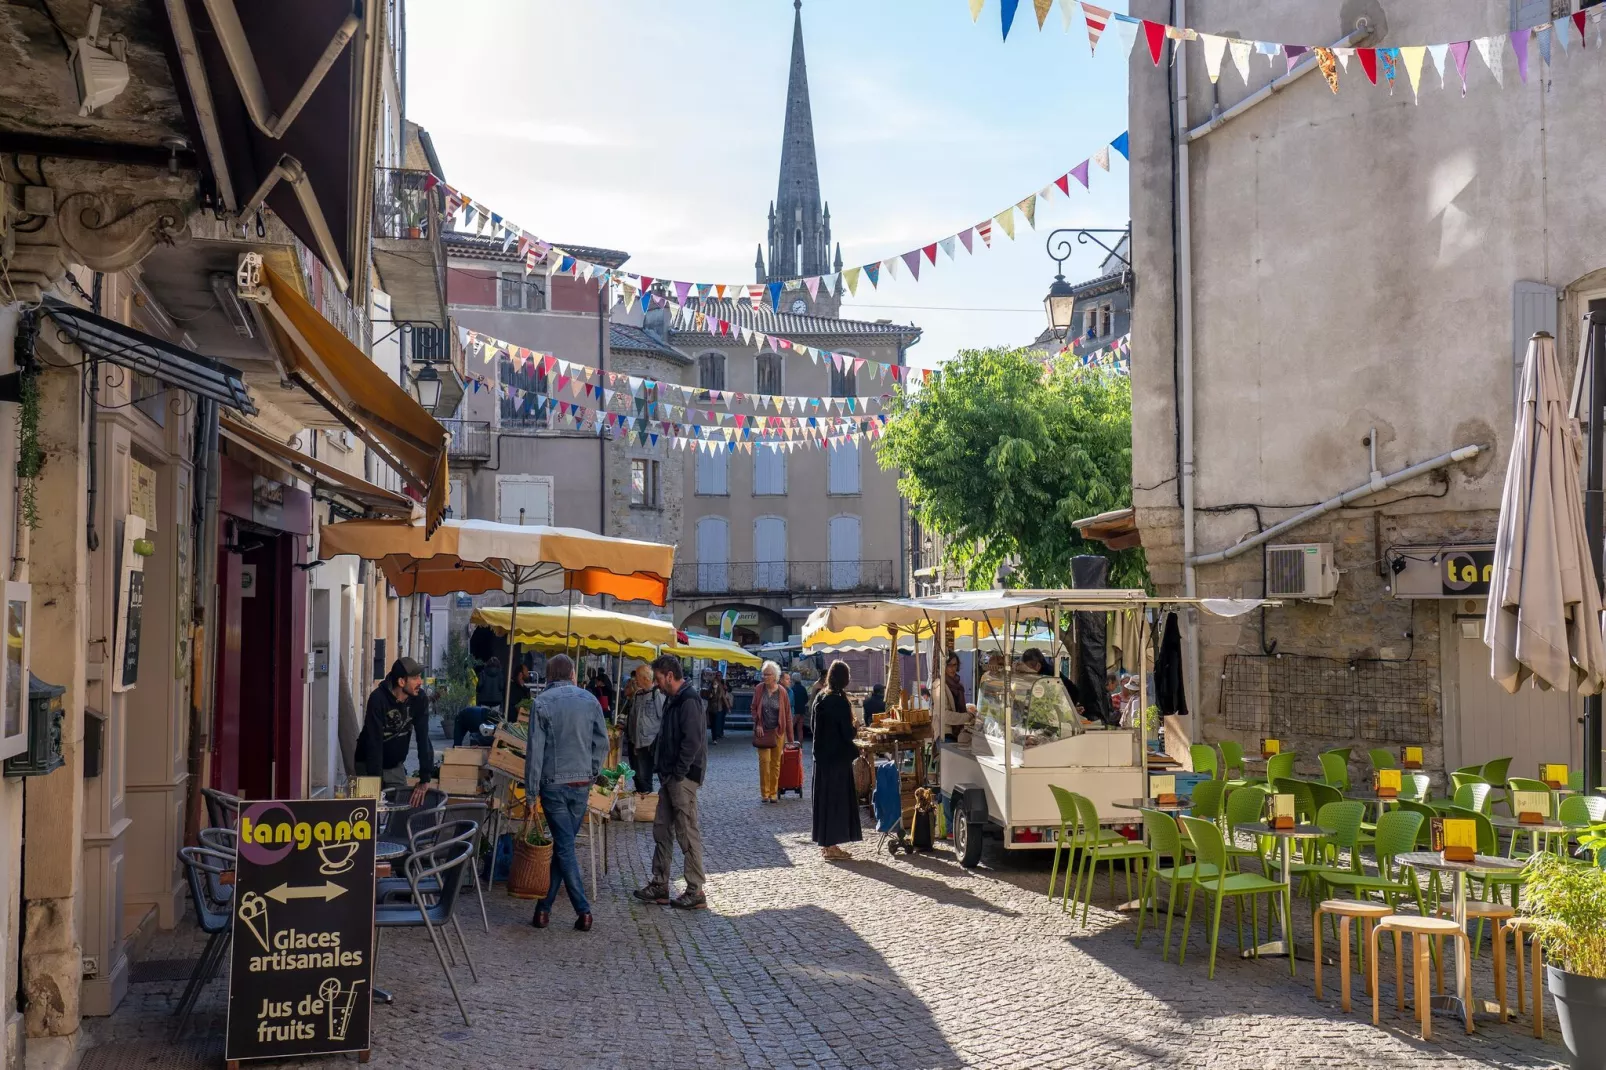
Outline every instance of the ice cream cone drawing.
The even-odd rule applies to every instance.
[[[350,1023],[358,986],[362,984],[363,980],[354,981],[351,989],[343,988],[339,980],[335,978],[328,978],[319,986],[318,994],[328,1008],[329,1020],[329,1040],[334,1041],[341,1041],[346,1038]]]
[[[266,901],[259,893],[248,892],[241,897],[238,910],[238,918],[254,936],[265,952],[272,952],[270,942],[271,932]]]

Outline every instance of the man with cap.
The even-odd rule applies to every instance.
[[[411,657],[401,657],[395,661],[389,673],[370,695],[366,704],[364,722],[356,744],[356,764],[359,775],[380,776],[384,788],[406,787],[407,783],[406,763],[409,747],[409,734],[417,738],[420,783],[412,794],[411,806],[422,804],[434,763],[428,725],[428,703],[420,693],[423,685],[423,667]]]

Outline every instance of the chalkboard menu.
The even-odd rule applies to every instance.
[[[118,668],[120,682],[123,688],[132,688],[138,682],[142,618],[144,571],[135,569],[127,574],[124,595],[124,639],[120,664]]]
[[[230,980],[225,1057],[228,1061],[367,1051],[370,1033],[375,889],[375,805],[372,799],[264,801],[246,806],[241,813],[239,859],[235,878]]]

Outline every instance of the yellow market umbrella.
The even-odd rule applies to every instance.
[[[709,660],[721,660],[756,668],[762,664],[762,658],[733,642],[715,637],[687,633],[687,643],[671,642],[662,647],[663,652],[683,657],[701,658]]]
[[[537,637],[572,638],[589,647],[601,645],[611,650],[622,644],[655,646],[676,641],[676,629],[668,622],[577,604],[573,606],[518,606],[516,642],[532,645]],[[512,607],[481,607],[472,613],[471,624],[492,628],[498,635],[507,636],[513,619]]]

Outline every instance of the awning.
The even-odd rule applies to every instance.
[[[676,630],[671,622],[581,605],[526,606],[518,606],[517,629],[519,642],[525,642],[527,637],[553,636],[578,638],[592,644],[600,643],[609,648],[622,644],[650,644],[655,646],[676,641]],[[490,628],[499,635],[507,635],[512,617],[511,607],[480,607],[471,616],[471,624]]]
[[[1084,539],[1102,543],[1112,550],[1121,550],[1141,545],[1141,533],[1137,525],[1134,508],[1127,508],[1110,511],[1086,518],[1073,521],[1073,525]]]
[[[263,317],[286,364],[286,373],[381,457],[424,500],[425,532],[430,535],[443,519],[448,505],[448,432],[417,401],[316,310],[300,294],[295,287],[253,257],[244,260],[242,274],[254,266],[259,278],[241,281],[240,297],[262,304],[267,314]]]
[[[379,486],[302,452],[238,421],[226,419],[219,424],[221,435],[271,462],[287,468],[313,484],[314,489],[346,498],[356,503],[369,513],[391,517],[410,518],[419,507],[415,501],[402,494]]]
[[[223,407],[247,413],[257,412],[239,371],[226,365],[46,294],[43,299],[43,310],[89,357],[111,363],[216,402]]]

